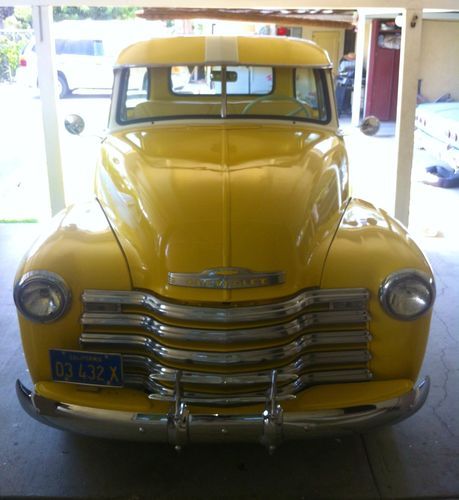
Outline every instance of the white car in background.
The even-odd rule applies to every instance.
[[[112,59],[106,56],[103,40],[91,39],[55,39],[55,46],[59,97],[65,97],[76,89],[102,89],[111,90],[113,79]],[[35,42],[30,42],[21,55],[16,78],[17,82],[34,88],[38,84],[36,55],[35,48]]]
[[[61,98],[69,95],[74,90],[103,90],[111,92],[113,81],[113,64],[121,49],[131,43],[154,36],[161,35],[162,26],[158,26],[157,22],[142,20],[134,21],[62,21],[54,25],[57,75],[58,81],[58,93]],[[37,88],[38,82],[37,59],[34,40],[31,40],[22,52],[16,74],[16,80],[18,84],[33,88]]]

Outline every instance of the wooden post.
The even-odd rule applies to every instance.
[[[396,135],[397,145],[397,166],[394,214],[404,225],[408,226],[409,220],[410,197],[414,139],[415,117],[417,89],[420,67],[422,27],[422,20],[423,14],[422,9],[406,9],[403,14],[400,66],[397,111]]]
[[[357,40],[356,38],[356,60],[355,71],[354,86],[352,104],[352,115],[351,122],[353,126],[358,126],[360,122],[360,113],[362,94],[363,72],[366,29],[368,28],[365,10],[358,10]]]
[[[35,34],[35,44],[37,57],[38,77],[42,109],[48,181],[51,212],[53,216],[65,207],[65,200],[63,178],[57,103],[57,74],[54,56],[55,51],[52,33],[52,6],[32,6],[33,25]]]

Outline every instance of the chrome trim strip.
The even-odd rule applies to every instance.
[[[191,321],[222,323],[254,322],[280,319],[298,314],[310,306],[328,304],[328,311],[357,310],[366,310],[369,293],[366,289],[316,289],[304,291],[293,297],[278,302],[260,305],[246,306],[241,305],[224,307],[217,307],[173,303],[146,292],[134,291],[85,290],[81,296],[87,312],[96,312],[99,305],[99,312],[104,312],[103,304],[112,304],[116,306],[129,306],[143,308],[153,313],[167,318]]]
[[[362,382],[371,380],[373,375],[368,369],[356,369],[354,370],[338,370],[310,373],[302,375],[295,380],[285,385],[278,386],[277,391],[277,399],[282,400],[295,399],[295,394],[305,389],[314,385],[328,383],[339,383]],[[253,404],[265,402],[267,397],[266,388],[250,392],[236,393],[209,393],[186,390],[186,388],[182,390],[181,398],[183,402],[193,404],[205,404],[215,406]],[[150,391],[148,399],[175,402],[175,390],[167,387],[149,378],[139,375],[125,375],[125,382],[126,386],[142,387]]]
[[[19,401],[24,410],[32,417],[41,422],[60,429],[97,437],[167,443],[173,438],[174,433],[170,432],[171,420],[168,414],[160,413],[137,413],[88,407],[76,405],[44,398],[29,390],[18,380],[16,384],[16,390]],[[336,409],[295,412],[283,411],[282,418],[278,423],[282,440],[301,439],[330,435],[338,435],[351,432],[362,432],[380,425],[391,424],[409,417],[421,408],[427,397],[431,385],[428,376],[409,391],[399,397],[362,406],[350,406]],[[194,414],[190,411],[181,423],[186,432],[187,443],[208,442],[266,442],[266,413],[243,413],[234,415],[216,414]]]
[[[300,358],[284,367],[277,370],[277,379],[280,383],[296,380],[302,370],[316,366],[331,364],[344,364],[367,363],[371,358],[370,352],[364,350],[351,351],[323,352],[305,354]],[[196,371],[190,370],[181,371],[181,382],[199,385],[247,385],[263,383],[267,383],[271,380],[272,370],[261,370],[238,373],[220,373]],[[155,381],[172,382],[176,380],[179,370],[167,367],[155,362],[152,358],[145,356],[124,354],[123,358],[124,372],[137,368],[147,371],[150,379]]]
[[[255,363],[260,363],[274,361],[281,361],[300,354],[308,347],[335,344],[356,344],[367,343],[372,339],[369,331],[341,331],[337,332],[326,332],[310,333],[302,336],[286,345],[261,349],[219,352],[177,349],[165,346],[144,335],[92,333],[81,333],[80,342],[83,347],[94,346],[104,347],[141,349],[153,354],[159,358],[168,361],[184,362],[203,365],[211,365],[240,366]]]
[[[123,327],[140,329],[160,338],[170,339],[193,342],[213,342],[222,344],[284,338],[289,338],[299,334],[308,327],[322,325],[342,323],[365,323],[370,319],[367,311],[342,311],[328,312],[317,312],[305,314],[287,323],[263,327],[246,328],[229,330],[223,330],[199,328],[191,328],[166,325],[157,321],[153,318],[145,315],[125,313],[115,313],[111,314],[103,313],[83,313],[81,323],[87,327]]]
[[[168,282],[170,285],[194,288],[231,289],[252,288],[277,285],[285,282],[285,273],[281,271],[261,272],[256,272],[245,268],[232,267],[217,268],[207,269],[199,273],[190,273],[168,272]]]

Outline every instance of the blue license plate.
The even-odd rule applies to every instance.
[[[80,384],[108,387],[123,387],[122,355],[116,354],[110,354],[80,351],[62,350],[51,349],[49,352],[51,365],[52,377],[54,381],[66,382]]]

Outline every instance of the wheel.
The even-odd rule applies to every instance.
[[[253,101],[246,105],[241,114],[245,114],[253,108],[257,104],[264,101],[282,101],[282,100],[294,102],[298,104],[298,108],[289,113],[285,116],[293,116],[300,112],[304,112],[305,116],[309,118],[311,115],[309,111],[306,107],[304,103],[292,96],[286,96],[280,95],[278,96],[262,96],[253,100]]]
[[[63,98],[70,94],[70,90],[67,81],[65,77],[62,73],[58,73],[58,94],[59,98]]]

